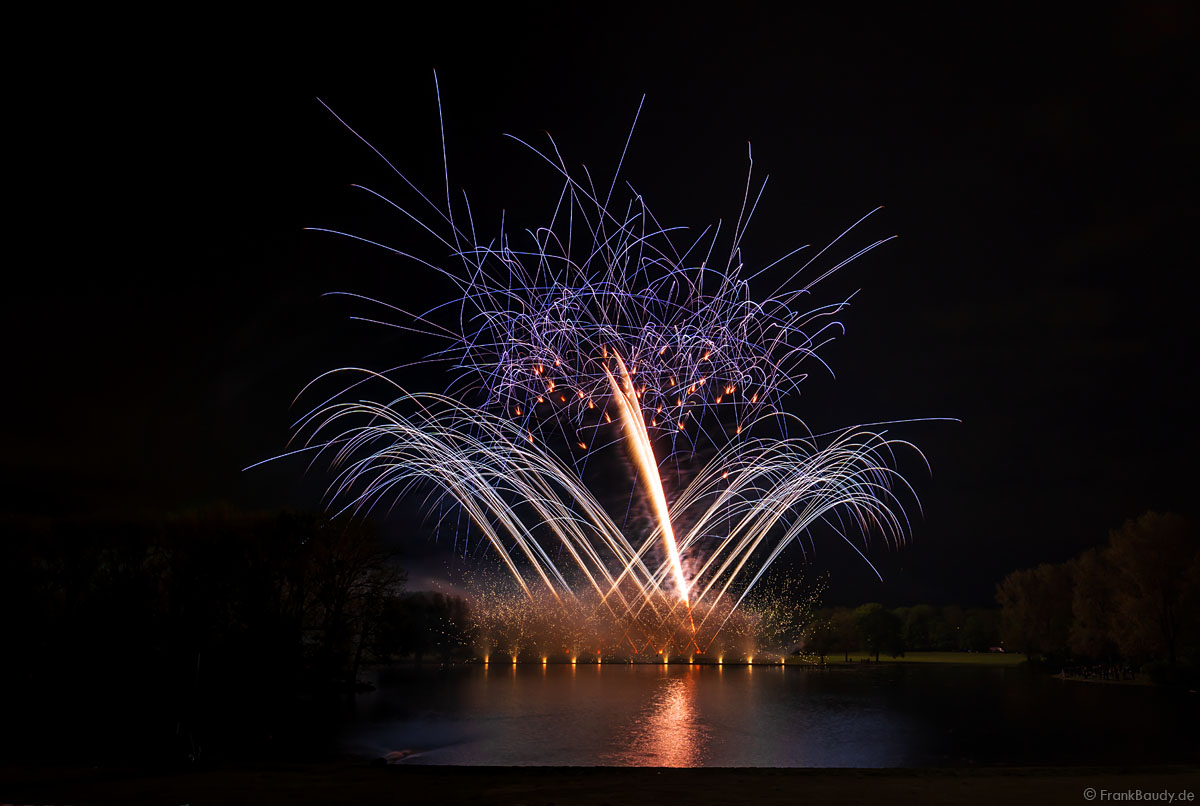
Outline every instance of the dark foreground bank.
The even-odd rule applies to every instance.
[[[5,768],[0,771],[0,804],[254,804],[441,804],[467,802],[518,804],[732,803],[865,802],[869,800],[891,804],[957,804],[1074,803],[1126,801],[1193,802],[1200,796],[1200,766],[1110,769],[1090,768],[1005,768],[934,770],[721,769],[591,768],[514,768],[409,766],[375,767],[354,763],[235,768],[152,775],[131,770]]]

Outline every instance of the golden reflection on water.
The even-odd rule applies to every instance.
[[[672,674],[664,665],[660,670],[658,684],[652,697],[630,726],[627,746],[613,754],[613,762],[623,765],[682,767],[701,764],[709,732],[699,721],[696,703],[701,669],[692,665],[682,674]]]

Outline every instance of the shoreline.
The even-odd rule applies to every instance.
[[[1148,675],[1140,673],[1129,679],[1116,680],[1097,677],[1087,677],[1079,675],[1069,675],[1060,673],[1052,676],[1057,679],[1067,682],[1072,682],[1130,687],[1169,687],[1165,684],[1155,684]]]
[[[373,803],[440,804],[470,801],[506,803],[609,804],[663,800],[693,803],[796,803],[801,800],[863,802],[870,798],[891,804],[933,804],[970,802],[977,806],[1023,802],[1084,803],[1084,790],[1194,793],[1200,790],[1200,764],[1118,768],[1080,767],[984,767],[915,769],[547,767],[464,767],[421,765],[374,766],[346,761],[308,764],[247,765],[175,772],[151,772],[137,769],[0,767],[0,803],[190,803],[264,804]]]
[[[480,658],[462,659],[448,662],[432,660],[426,661],[403,659],[371,667],[378,669],[393,667],[467,667],[499,669],[515,667],[562,666],[593,667],[597,665],[616,667],[682,667],[725,668],[752,667],[798,669],[857,668],[864,666],[916,664],[957,665],[1013,668],[1028,663],[1026,657],[1008,653],[986,653],[922,651],[908,653],[898,657],[883,656],[878,660],[858,652],[852,653],[849,660],[830,654],[824,664],[810,659],[767,654],[768,659],[758,660],[738,659],[720,660],[704,657],[694,659],[640,660],[606,658],[602,660],[582,659],[576,662],[558,656],[547,659],[524,658],[514,661],[500,655],[486,661]]]

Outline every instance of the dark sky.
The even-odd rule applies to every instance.
[[[8,515],[87,518],[145,516],[223,501],[250,508],[317,506],[322,477],[292,462],[246,474],[240,468],[284,449],[295,394],[315,374],[343,364],[383,368],[416,356],[423,345],[346,318],[363,310],[320,294],[344,289],[409,304],[449,293],[408,263],[303,227],[332,226],[406,245],[421,239],[401,218],[348,187],[353,181],[400,193],[391,172],[317,104],[321,97],[432,194],[442,184],[433,70],[439,71],[453,186],[467,188],[479,219],[545,215],[555,178],[502,132],[534,140],[550,130],[570,161],[610,177],[642,93],[646,102],[623,172],[666,223],[697,227],[738,214],[750,141],[758,173],[772,176],[743,248],[748,264],[767,262],[803,242],[821,246],[874,206],[885,205],[856,238],[901,237],[833,277],[817,296],[827,302],[862,288],[844,319],[849,332],[822,353],[838,379],[815,372],[789,406],[816,430],[892,418],[950,416],[963,423],[920,424],[895,432],[923,448],[934,470],[904,465],[923,503],[909,547],[873,550],[884,585],[835,544],[819,545],[814,570],[831,569],[834,599],[988,603],[997,580],[1013,568],[1066,559],[1148,508],[1195,513],[1196,176],[1195,15],[1182,4],[1142,4],[1080,17],[946,16],[673,11],[579,18],[555,12],[449,12],[441,19],[310,21],[303,31],[283,24],[240,31],[212,23],[144,41],[99,39],[61,50],[69,69],[21,95],[23,140],[35,174],[19,204],[41,227],[11,234],[31,247],[11,270],[3,311],[9,382],[1,463]],[[427,539],[395,523],[416,566],[434,568]]]

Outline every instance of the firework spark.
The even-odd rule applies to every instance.
[[[873,241],[800,284],[796,279],[851,231],[787,272],[788,277],[763,296],[752,295],[750,281],[796,257],[802,247],[748,274],[740,245],[763,190],[751,197],[753,160],[727,259],[713,264],[721,223],[679,243],[683,229],[662,227],[634,188],[625,203],[614,202],[617,178],[602,195],[587,172],[577,181],[551,139],[550,154],[532,149],[563,182],[549,221],[514,242],[502,222],[497,237],[480,241],[469,206],[463,227],[448,194],[442,210],[388,163],[446,227],[441,234],[404,206],[363,187],[417,223],[446,249],[457,270],[442,267],[381,243],[341,232],[417,261],[454,282],[459,298],[421,313],[387,307],[410,318],[402,327],[444,340],[444,347],[426,358],[450,361],[460,379],[443,394],[410,394],[383,375],[370,372],[302,417],[297,432],[338,471],[328,493],[355,512],[393,503],[417,487],[432,488],[466,514],[529,600],[548,595],[562,607],[589,596],[635,647],[682,645],[690,651],[704,652],[780,553],[793,542],[802,546],[812,527],[827,523],[858,551],[852,530],[900,543],[909,529],[897,491],[913,491],[891,467],[896,447],[914,447],[861,426],[844,430],[822,445],[782,405],[806,376],[798,366],[843,329],[836,317],[849,300],[809,308],[803,304],[819,281],[889,239]],[[633,544],[581,479],[586,456],[618,440],[614,419],[620,424],[656,521],[649,535]],[[704,439],[716,453],[669,505],[658,460],[691,454]],[[346,392],[373,378],[392,384],[391,403],[343,402]],[[769,418],[781,436],[754,437],[753,426]],[[554,445],[571,446],[570,463],[558,457]]]

